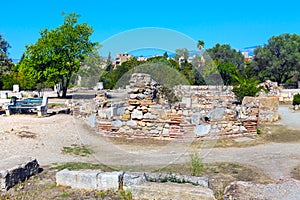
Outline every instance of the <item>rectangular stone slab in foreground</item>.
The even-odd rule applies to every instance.
[[[11,157],[6,159],[0,160],[0,191],[5,191],[17,184],[25,180],[31,176],[37,174],[39,171],[40,166],[39,165],[36,159],[31,157],[15,156],[17,157]]]

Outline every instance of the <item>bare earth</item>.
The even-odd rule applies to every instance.
[[[35,115],[24,115],[0,116],[0,150],[1,148],[0,160],[10,157],[19,156],[31,156],[36,158],[41,165],[47,165],[59,162],[83,162],[102,163],[108,165],[138,165],[142,166],[151,165],[165,165],[173,163],[185,163],[192,149],[187,144],[170,142],[170,144],[161,146],[143,145],[130,145],[126,144],[118,145],[114,144],[109,140],[100,136],[83,121],[70,115],[61,114],[40,118]],[[284,177],[290,177],[290,173],[294,166],[300,165],[300,143],[267,143],[267,144],[241,148],[217,148],[201,149],[200,152],[203,156],[203,162],[236,162],[253,165],[261,169],[275,180]],[[68,155],[61,152],[62,148],[74,144],[81,144],[88,145],[94,152],[92,156],[84,157]],[[285,105],[279,109],[282,119],[279,123],[286,124],[290,127],[300,129],[300,124],[298,121],[300,118],[300,111],[292,114]]]

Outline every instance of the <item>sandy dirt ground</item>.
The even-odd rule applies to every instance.
[[[142,166],[151,165],[167,165],[173,163],[181,163],[186,162],[192,150],[187,143],[177,142],[171,142],[167,145],[153,146],[151,144],[143,145],[134,145],[126,144],[118,145],[114,144],[108,139],[103,137],[98,134],[82,120],[66,114],[58,114],[45,117],[39,117],[29,114],[18,114],[9,116],[4,115],[0,116],[0,161],[7,158],[17,156],[31,156],[36,158],[41,165],[47,165],[59,162],[83,162],[102,163],[108,165],[138,165]],[[289,177],[291,169],[300,164],[300,143],[268,143],[266,144],[241,148],[212,148],[214,147],[199,150],[203,158],[203,162],[236,162],[253,165],[261,169],[275,180],[282,177]],[[289,127],[300,128],[298,121],[300,118],[300,112],[295,113],[291,113],[286,106],[282,106],[279,111],[282,119],[279,123],[289,125]],[[75,144],[80,145],[88,145],[94,152],[92,155],[85,157],[63,154],[61,150],[65,147],[70,146]]]

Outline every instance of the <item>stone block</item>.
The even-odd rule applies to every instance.
[[[118,190],[120,186],[119,185],[123,172],[104,172],[99,174],[98,173],[97,182],[97,189],[102,190]]]
[[[135,126],[137,126],[137,122],[132,120],[129,121],[128,122],[127,120],[126,125],[130,127]]]
[[[197,125],[194,130],[194,133],[198,136],[204,136],[210,133],[211,129],[211,125]]]
[[[69,186],[73,188],[81,189],[94,190],[118,190],[120,186],[120,182],[123,172],[103,172],[100,170],[89,170],[71,171],[67,170],[69,169],[64,169],[56,174],[56,181],[57,185]]]
[[[193,186],[192,184],[188,184],[166,183],[159,183],[148,182],[132,186],[131,189],[133,199],[158,199],[162,200],[177,199],[194,199],[211,200],[215,200],[212,190],[208,188],[199,186]]]
[[[142,183],[147,182],[146,177],[145,179],[144,173],[140,172],[142,173],[136,172],[125,172],[123,175],[123,188],[124,190],[131,189],[134,185],[138,185]]]
[[[2,190],[3,191],[7,190],[20,182],[25,180],[31,176],[37,174],[39,171],[40,166],[39,165],[36,159],[31,157],[12,157],[10,158],[1,160],[0,167],[0,191]]]
[[[122,121],[119,120],[115,120],[110,123],[115,127],[119,128],[123,125]]]
[[[143,119],[143,112],[136,109],[132,111],[134,112],[131,113],[131,117],[132,119],[136,119],[140,120]]]
[[[97,176],[102,172],[99,170],[92,170],[74,171],[70,171],[67,169],[63,169],[65,170],[59,171],[56,175],[56,184],[58,185],[69,186],[73,188],[82,189],[87,189],[92,190],[97,189]]]
[[[130,119],[131,117],[131,115],[129,114],[123,114],[122,117],[124,119]]]

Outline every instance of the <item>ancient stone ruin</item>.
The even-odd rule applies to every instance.
[[[237,102],[230,86],[187,86],[179,85],[171,89],[180,101],[171,104],[166,97],[162,90],[160,85],[147,74],[133,74],[125,90],[120,90],[121,97],[116,94],[117,98],[109,98],[108,93],[99,92],[96,98],[93,99],[73,100],[73,112],[75,116],[85,118],[94,129],[100,134],[107,136],[120,137],[120,136],[133,137],[159,138],[161,139],[195,137],[213,137],[217,136],[222,138],[253,135],[257,134],[258,123],[271,122],[278,120],[278,96],[271,96],[278,93],[275,92],[271,93],[267,96],[262,94],[261,97],[246,97],[242,103]],[[276,86],[269,86],[269,89],[275,90]]]
[[[12,157],[7,159],[1,160],[0,167],[0,191],[5,191],[12,187],[20,182],[24,181],[31,176],[36,175],[39,171],[40,167],[36,159],[35,158],[27,157],[19,157],[15,156],[17,157]]]
[[[64,169],[56,174],[56,181],[57,185],[69,186],[76,189],[97,190],[111,190],[115,191],[122,190],[127,190],[131,191],[133,199],[206,199],[214,199],[213,192],[209,187],[209,179],[206,177],[199,177],[182,175],[161,173],[135,172],[103,172],[100,170],[91,170],[69,171],[68,169]]]

